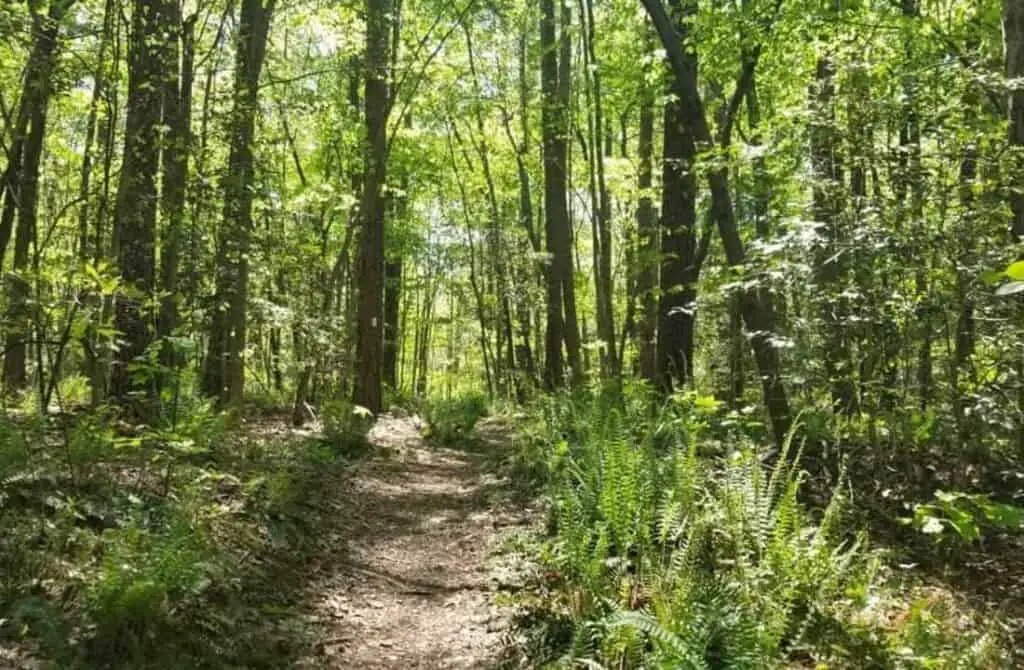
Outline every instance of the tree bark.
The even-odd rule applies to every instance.
[[[166,4],[133,0],[129,64],[129,87],[123,163],[117,195],[114,241],[124,287],[115,304],[115,326],[124,341],[115,353],[111,383],[111,396],[121,404],[127,404],[130,395],[141,391],[152,397],[155,381],[130,369],[145,355],[153,336],[153,317],[146,305],[155,292],[157,196],[162,98],[165,63],[161,51],[161,33],[166,27]],[[141,405],[134,409],[143,417],[146,412]]]
[[[777,443],[782,444],[788,435],[792,420],[787,393],[782,377],[780,357],[773,341],[775,315],[771,305],[765,305],[756,291],[746,290],[742,298],[742,313],[760,375],[765,402]],[[707,119],[695,71],[691,68],[682,40],[660,0],[642,0],[662,42],[681,95],[680,111],[692,131],[697,145],[710,148],[714,142]],[[732,267],[740,267],[746,262],[746,253],[736,222],[730,189],[727,168],[715,168],[709,171],[708,180],[711,193],[711,215],[717,226],[725,251],[728,264]],[[754,59],[748,66],[751,76],[758,60]],[[723,139],[728,140],[730,133],[722,131]],[[737,91],[742,95],[742,87],[738,86]]]
[[[641,88],[638,152],[639,163],[638,186],[640,195],[636,214],[639,245],[637,260],[639,267],[637,274],[636,297],[640,303],[640,316],[637,327],[640,377],[653,384],[657,383],[657,332],[658,304],[656,293],[659,278],[660,236],[651,191],[653,182],[654,124],[654,92],[645,75]]]
[[[695,163],[697,151],[693,136],[682,114],[678,86],[673,86],[670,100],[665,105],[663,183],[661,215],[661,267],[657,330],[658,372],[661,387],[670,393],[676,386],[684,386],[692,379],[693,369],[696,287],[698,258]],[[696,76],[697,65],[696,54],[688,53],[689,66]],[[678,25],[682,29],[684,19],[681,15]]]
[[[559,98],[559,59],[556,38],[555,0],[541,0],[541,79],[543,99],[542,118],[544,178],[545,248],[549,256],[546,274],[547,308],[544,384],[550,391],[564,384],[564,367],[563,344],[565,337],[565,325],[563,307],[563,284],[564,264],[570,263],[568,243],[564,238],[568,228],[567,204],[565,199],[566,175],[566,113]]]
[[[403,263],[401,257],[385,262],[384,327],[383,360],[382,367],[383,383],[393,390],[398,388],[398,380],[399,326],[403,269]]]
[[[356,370],[353,402],[376,414],[382,412],[383,314],[385,234],[385,210],[383,188],[386,176],[387,122],[389,103],[388,80],[392,0],[365,0],[367,17],[365,102],[366,145],[363,193],[360,210],[361,230],[359,262]]]
[[[7,277],[8,303],[8,331],[6,340],[3,375],[5,390],[10,391],[23,389],[27,382],[26,360],[30,315],[28,302],[30,286],[25,273],[29,270],[30,249],[36,236],[40,168],[48,114],[53,85],[52,78],[57,59],[59,31],[66,12],[72,3],[68,0],[53,0],[46,16],[39,13],[33,15],[34,42],[27,70],[21,108],[26,111],[23,141],[12,143],[11,163],[7,170],[10,175],[4,201],[3,224],[8,236],[13,212],[17,212],[13,270]]]
[[[244,354],[246,339],[249,260],[253,227],[252,207],[254,196],[254,154],[255,119],[258,108],[258,86],[265,58],[268,33],[276,0],[242,0],[237,37],[228,167],[224,179],[224,214],[218,247],[220,261],[216,270],[214,310],[203,377],[203,389],[206,394],[217,398],[221,406],[237,405],[242,401],[244,389]]]
[[[1016,86],[1009,93],[1009,142],[1015,153],[1016,164],[1010,178],[1009,198],[1012,214],[1010,230],[1016,242],[1024,239],[1024,87]],[[1006,75],[1012,81],[1024,76],[1024,0],[1003,0],[1003,31],[1005,42]]]

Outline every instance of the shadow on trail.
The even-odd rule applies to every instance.
[[[382,418],[370,435],[371,449],[354,459],[320,460],[294,457],[325,446],[309,434],[276,427],[282,458],[239,459],[233,471],[241,482],[266,473],[269,488],[276,468],[286,468],[287,494],[256,510],[239,503],[245,497],[237,490],[210,504],[240,505],[224,526],[223,556],[234,556],[220,583],[211,584],[195,597],[177,600],[169,616],[105,639],[91,635],[95,642],[74,644],[77,660],[46,667],[139,670],[231,669],[462,670],[495,668],[502,648],[503,619],[493,609],[488,561],[497,540],[509,512],[506,482],[495,472],[508,440],[492,436],[449,448],[424,443],[411,419]],[[35,666],[7,665],[0,653],[0,668]]]

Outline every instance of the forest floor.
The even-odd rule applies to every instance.
[[[88,551],[59,550],[68,542],[34,540],[36,529],[54,515],[44,505],[4,517],[9,528],[29,534],[0,540],[0,603],[13,613],[0,609],[0,668],[183,668],[465,670],[497,667],[503,652],[509,615],[494,602],[512,573],[499,554],[508,536],[538,516],[515,497],[508,480],[499,473],[511,450],[511,428],[501,419],[487,419],[456,450],[423,439],[417,417],[382,416],[369,435],[369,447],[345,457],[309,460],[325,450],[319,431],[294,429],[278,415],[254,417],[231,432],[221,450],[226,456],[213,476],[201,469],[182,469],[174,481],[191,487],[188,511],[207,510],[217,515],[210,545],[216,554],[189,554],[194,543],[161,527],[127,537],[157,538],[126,550],[118,519],[132,517],[111,502],[110,486],[97,490],[96,505],[105,533],[70,525]],[[157,602],[167,618],[144,620],[118,600],[100,610],[90,594],[118,588],[119,580],[177,575],[195,561],[216,562],[225,570],[195,598]],[[23,556],[39,561],[39,578],[22,577],[4,556]],[[178,488],[149,504],[165,516],[177,507]],[[81,612],[86,607],[118,624],[98,632]],[[58,488],[80,494],[70,483],[54,479],[40,486],[48,494]],[[35,479],[28,479],[6,495],[20,495]],[[44,613],[38,617],[17,613],[30,606]],[[13,577],[32,582],[19,591]],[[13,604],[3,602],[6,591],[16,594]]]
[[[481,426],[480,437],[470,449],[458,450],[425,444],[414,418],[384,417],[369,434],[374,452],[356,466],[337,502],[337,526],[322,540],[339,548],[331,563],[315,567],[319,575],[311,582],[308,593],[317,640],[312,653],[298,667],[359,670],[396,669],[469,669],[497,667],[501,653],[505,618],[494,605],[491,556],[508,528],[530,522],[528,517],[508,503],[505,483],[491,472],[492,450],[508,448],[503,428],[495,423]]]

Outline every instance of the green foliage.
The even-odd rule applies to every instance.
[[[281,615],[264,613],[257,604],[279,600],[284,574],[300,565],[314,545],[316,525],[322,521],[318,500],[328,482],[341,471],[338,451],[325,441],[276,438],[225,430],[225,418],[207,403],[183,398],[173,412],[170,403],[152,426],[131,426],[114,421],[108,409],[63,416],[49,426],[42,419],[0,418],[0,641],[28,643],[40,657],[62,668],[283,668],[301,630],[267,636],[267,631]]]
[[[156,519],[137,516],[123,526],[106,532],[102,538],[104,555],[97,572],[89,581],[83,603],[87,614],[94,624],[92,651],[101,658],[119,658],[140,660],[152,654],[152,649],[161,643],[160,637],[171,633],[175,612],[181,614],[200,601],[211,584],[222,577],[224,570],[217,562],[219,557],[208,543],[205,529],[187,516],[190,511],[171,507]]]
[[[373,416],[363,408],[357,407],[346,401],[333,400],[325,403],[320,410],[325,442],[338,455],[355,455],[366,447],[366,437],[374,422]]]
[[[545,454],[550,537],[536,554],[540,570],[528,591],[519,598],[522,649],[547,663],[592,662],[597,667],[703,668],[761,668],[782,665],[788,657],[803,656],[851,667],[902,667],[905,649],[932,664],[952,657],[944,645],[953,633],[942,613],[934,613],[939,644],[918,645],[914,633],[888,630],[869,615],[885,592],[879,577],[879,558],[864,549],[863,538],[843,531],[847,495],[838,487],[825,508],[814,514],[801,502],[803,475],[791,463],[799,459],[787,446],[770,467],[753,447],[742,444],[720,459],[699,456],[700,432],[690,432],[701,419],[686,415],[702,409],[699,403],[671,403],[657,411],[643,398],[579,395],[539,403],[540,420],[526,442],[532,458],[541,456],[537,446],[547,434]]]
[[[935,536],[937,542],[947,541],[953,538],[966,545],[982,541],[987,534],[1000,533],[1010,533],[1019,534],[1024,528],[1024,508],[994,501],[987,495],[937,491],[933,503],[915,505],[914,516],[907,520],[923,533]]]
[[[483,394],[470,392],[455,398],[447,399],[440,398],[429,400],[425,403],[424,413],[427,424],[426,436],[443,444],[453,445],[469,438],[478,421],[489,413],[489,405],[487,397]]]

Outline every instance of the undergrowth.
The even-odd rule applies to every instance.
[[[323,438],[297,439],[276,423],[226,430],[224,418],[202,403],[180,404],[149,426],[124,425],[105,409],[51,417],[0,416],[0,647],[25,649],[48,668],[279,668],[306,643],[289,610],[300,589],[303,562],[317,550],[317,531],[327,513],[322,504],[343,474],[345,458],[355,454],[364,421],[343,407]]]
[[[426,425],[425,436],[429,439],[447,445],[456,445],[471,438],[473,431],[479,420],[488,414],[489,404],[486,396],[479,393],[469,393],[452,398],[434,398],[427,401],[423,408]]]
[[[510,641],[516,659],[530,658],[531,667],[650,668],[1006,668],[994,636],[975,625],[949,594],[904,587],[898,592],[880,554],[869,549],[862,535],[847,529],[848,488],[840,484],[822,509],[807,509],[800,496],[805,477],[799,466],[799,447],[791,442],[781,453],[764,453],[738,436],[732,445],[703,448],[705,432],[699,404],[682,397],[664,405],[656,404],[640,389],[624,393],[585,392],[539,400],[519,440],[517,473],[534,479],[548,501],[547,534],[531,548],[534,569],[526,587],[514,596],[517,628]]]

